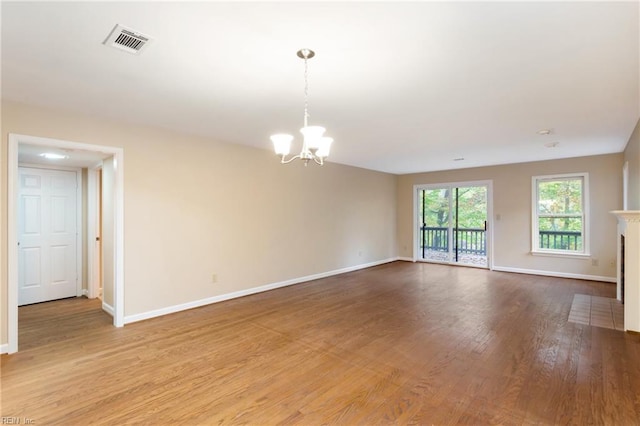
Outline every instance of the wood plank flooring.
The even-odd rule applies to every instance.
[[[615,297],[615,284],[494,272],[481,269],[397,262],[251,296],[116,328],[94,300],[72,299],[20,308],[20,353],[2,356],[1,415],[30,419],[37,425],[132,424],[166,425],[273,424],[357,424],[486,425],[557,424],[640,425],[640,335],[568,322],[574,294]]]

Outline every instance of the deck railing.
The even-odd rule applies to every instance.
[[[539,248],[545,249],[564,250],[571,250],[573,251],[580,250],[582,246],[582,236],[580,231],[539,231]]]
[[[454,230],[454,239],[458,241],[456,245],[458,249],[458,253],[467,254],[486,255],[486,232],[484,228],[463,228]],[[444,227],[421,227],[421,247],[424,257],[426,250],[445,252],[449,251],[448,245],[449,237],[448,228]]]
[[[580,231],[539,231],[539,240],[540,248],[546,249],[565,250],[579,250],[582,244],[582,236]],[[464,228],[462,229],[454,230],[454,237],[457,241],[458,253],[482,255],[486,255],[486,231],[482,228]],[[424,258],[426,250],[445,252],[449,252],[449,230],[445,227],[427,227],[423,226],[421,229],[420,246]]]

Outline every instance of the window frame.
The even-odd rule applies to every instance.
[[[590,242],[589,179],[588,173],[575,173],[532,176],[532,217],[531,253],[535,255],[547,255],[563,257],[583,257],[590,256]],[[539,216],[539,183],[553,181],[568,180],[570,179],[582,179],[582,192],[581,196],[582,204],[582,250],[578,251],[555,249],[546,249],[540,248],[539,219],[546,216]],[[576,217],[579,215],[570,215],[570,217]]]

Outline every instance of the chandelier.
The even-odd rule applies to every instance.
[[[304,126],[300,130],[303,136],[303,141],[302,148],[299,154],[287,159],[291,150],[291,146],[294,136],[287,134],[274,134],[270,138],[274,145],[275,153],[281,157],[281,164],[287,164],[297,159],[303,160],[306,166],[311,160],[322,166],[324,162],[324,159],[328,157],[333,138],[323,136],[326,128],[319,126],[308,126],[308,120],[309,116],[308,109],[308,68],[307,61],[315,56],[315,52],[309,49],[302,49],[297,52],[297,56],[304,60],[304,76],[305,82],[304,93],[305,97],[304,108]]]

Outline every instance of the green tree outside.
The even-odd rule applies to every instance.
[[[463,229],[476,228],[484,228],[485,224],[487,207],[486,194],[486,187],[464,187],[458,189],[458,227]],[[440,189],[428,189],[420,191],[419,198],[420,203],[419,212],[419,218],[420,224],[429,227],[448,227],[449,213],[449,194],[450,190],[446,188]],[[454,197],[453,204],[452,219],[455,225],[455,199]],[[455,197],[455,187],[452,192]]]

